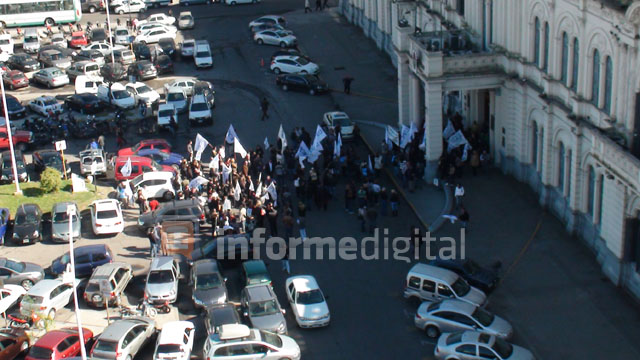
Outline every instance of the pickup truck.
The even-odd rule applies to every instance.
[[[12,132],[12,136],[13,144],[16,150],[24,151],[28,149],[32,145],[33,141],[33,134],[29,131],[18,130]],[[9,142],[8,137],[7,130],[5,126],[0,126],[0,150],[9,149]]]

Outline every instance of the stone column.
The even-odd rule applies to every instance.
[[[426,116],[425,122],[426,140],[426,155],[425,180],[430,183],[436,177],[437,173],[438,162],[443,152],[443,141],[442,137],[443,129],[442,102],[443,81],[430,81],[425,84]]]
[[[410,86],[410,77],[412,76],[408,65],[409,59],[408,55],[405,53],[397,53],[398,92],[398,125],[404,124],[409,125],[411,120],[410,117],[410,109],[413,104],[411,103]]]
[[[409,113],[410,111],[410,122],[406,123],[407,127],[411,122],[419,123],[420,111],[421,107],[425,105],[420,104],[420,80],[415,74],[411,74],[410,79],[410,97],[411,95]]]

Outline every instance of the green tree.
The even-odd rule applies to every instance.
[[[40,189],[45,193],[57,192],[62,186],[61,173],[56,169],[48,167],[41,173],[40,180]]]

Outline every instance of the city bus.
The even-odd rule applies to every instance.
[[[80,0],[0,0],[0,28],[51,25],[70,23],[78,22],[82,16]]]

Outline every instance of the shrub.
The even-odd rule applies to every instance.
[[[40,183],[40,189],[45,193],[57,192],[62,186],[61,173],[57,170],[48,166],[41,174]]]

